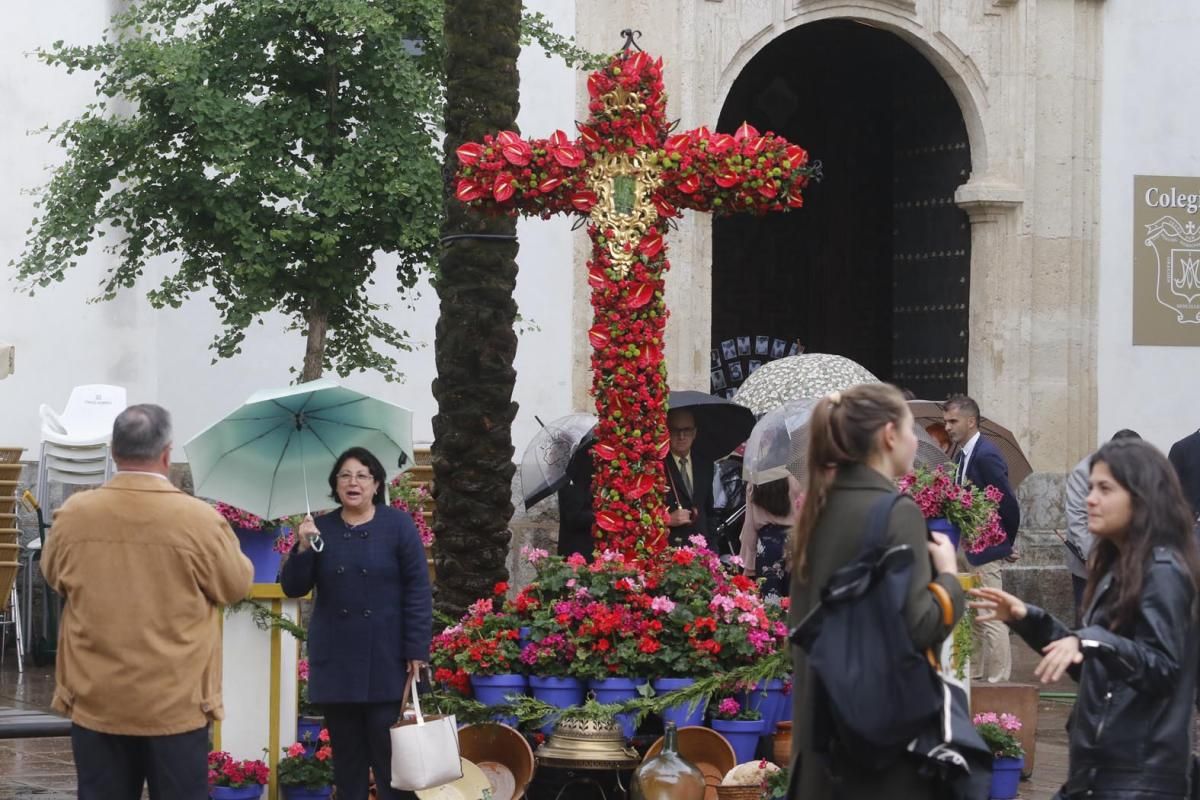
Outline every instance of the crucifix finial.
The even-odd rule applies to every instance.
[[[637,45],[635,40],[642,35],[642,31],[626,28],[620,32],[623,37],[625,37],[625,41],[622,47],[623,52],[632,49],[642,51],[641,47]]]

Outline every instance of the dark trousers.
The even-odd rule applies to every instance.
[[[357,703],[327,704],[322,707],[334,757],[334,777],[339,800],[368,800],[368,768],[374,771],[378,800],[400,800],[413,797],[410,793],[403,793],[390,787],[391,761],[390,728],[400,718],[401,706],[400,701],[381,703]]]
[[[72,746],[77,775],[79,800],[140,800],[144,785],[148,783],[150,800],[208,800],[207,756],[209,749],[208,727],[179,734],[159,736],[131,736],[100,733],[73,724],[71,731]]]

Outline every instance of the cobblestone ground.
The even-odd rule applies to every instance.
[[[74,767],[68,738],[32,740],[0,740],[0,800],[18,800],[22,798],[38,798],[42,800],[67,800],[75,795]],[[1066,776],[1067,754],[1065,725],[1071,702],[1045,699],[1039,705],[1035,767],[1030,779],[1021,784],[1021,800],[1050,800]],[[9,653],[0,672],[0,706],[41,709],[48,709],[53,689],[53,674],[51,668],[30,668],[18,678],[14,657]],[[1018,640],[1013,640],[1014,681],[1032,681],[1032,671],[1037,662],[1036,656]],[[1073,684],[1066,681],[1045,688],[1050,691],[1073,691]]]

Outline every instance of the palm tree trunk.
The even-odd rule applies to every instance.
[[[508,527],[513,511],[511,487],[514,470],[511,427],[518,405],[513,402],[516,306],[513,296],[517,273],[514,219],[488,217],[467,209],[454,198],[453,175],[457,165],[456,148],[465,141],[480,140],[485,133],[515,128],[519,82],[517,66],[521,0],[445,0],[446,91],[445,192],[447,210],[442,235],[464,236],[444,244],[436,287],[442,305],[435,340],[437,375],[432,388],[439,409],[433,421],[434,441],[431,449],[436,507],[434,556],[437,573],[437,608],[457,618],[476,598],[491,596],[495,582],[507,580],[506,557],[511,534]]]

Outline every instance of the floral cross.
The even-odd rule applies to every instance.
[[[662,343],[667,316],[664,300],[664,275],[669,267],[665,239],[670,221],[686,209],[719,213],[784,211],[802,206],[801,192],[811,174],[805,149],[744,123],[735,134],[714,133],[703,127],[673,136],[667,119],[661,60],[627,48],[587,79],[590,119],[578,125],[579,139],[557,130],[547,139],[525,139],[509,130],[458,147],[457,200],[493,212],[545,217],[561,213],[584,215],[593,246],[587,266],[594,316],[588,336],[592,346],[593,394],[599,421],[595,430],[593,495],[596,545],[627,551],[659,552],[666,544],[665,474],[660,463],[670,448],[665,422],[667,385]]]

